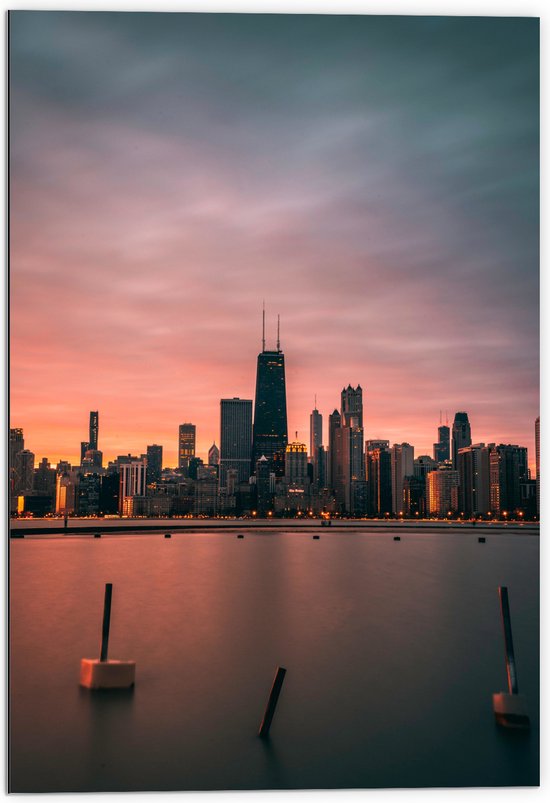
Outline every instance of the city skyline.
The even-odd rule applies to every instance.
[[[219,437],[219,399],[253,398],[261,300],[267,300],[267,345],[275,344],[275,314],[281,313],[281,337],[285,351],[289,431],[307,443],[314,396],[326,423],[349,381],[364,387],[364,438],[413,443],[419,454],[431,454],[440,410],[468,412],[475,441],[526,444],[534,466],[534,421],[538,413],[538,23],[535,19],[216,15],[167,15],[16,12],[10,16],[11,427],[22,427],[37,456],[77,462],[88,410],[100,410],[105,460],[123,451],[141,452],[149,442],[163,444],[166,465],[176,465],[177,427],[188,420],[197,426],[197,453],[202,457]]]

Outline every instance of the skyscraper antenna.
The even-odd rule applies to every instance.
[[[278,315],[277,318],[277,351],[280,352],[280,315]]]
[[[316,397],[316,393],[314,397],[315,400],[314,405],[314,409],[317,410]]]
[[[442,425],[442,411],[440,408],[440,425]]]
[[[446,409],[446,424],[448,427],[448,412]]]
[[[262,352],[265,352],[265,300],[263,301],[262,326]]]

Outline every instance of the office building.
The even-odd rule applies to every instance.
[[[119,500],[119,508],[121,513],[124,508],[124,501],[126,497],[141,496],[145,496],[146,492],[146,482],[147,460],[143,458],[133,458],[130,456],[120,459],[119,466],[120,481]]]
[[[310,461],[313,467],[313,481],[316,486],[320,485],[320,475],[319,456],[319,451],[322,447],[322,425],[323,421],[322,416],[317,409],[316,405],[310,415],[310,452],[309,450]]]
[[[528,479],[527,460],[527,448],[514,445],[501,444],[497,445],[491,444],[489,449],[490,499],[491,511],[497,516],[513,516],[516,511],[521,508],[521,494],[520,485]]]
[[[280,348],[279,326],[276,351],[265,350],[265,312],[262,343],[262,351],[258,356],[254,415],[251,468],[254,472],[260,458],[265,457],[269,464],[270,471],[280,477],[284,475],[284,458],[288,440],[285,373],[285,362],[284,355]]]
[[[146,458],[147,462],[147,484],[158,483],[161,481],[162,475],[163,449],[162,445],[153,444],[147,446]]]
[[[472,442],[471,437],[471,430],[467,412],[456,412],[452,430],[452,466],[456,471],[457,465],[458,450],[470,446]]]
[[[392,491],[392,508],[394,513],[398,514],[403,512],[403,481],[405,476],[414,476],[414,447],[407,443],[394,444],[391,451]]]
[[[437,470],[429,473],[426,478],[426,488],[427,510],[428,515],[440,518],[446,518],[447,516],[456,514],[458,510],[458,493],[459,481],[458,472],[452,468],[450,462],[439,466]]]
[[[447,424],[443,425],[441,423],[438,429],[438,442],[433,444],[433,454],[434,460],[439,464],[451,459],[450,438],[450,429]]]
[[[196,425],[189,423],[185,423],[179,426],[178,453],[178,466],[180,469],[187,470],[189,466],[190,459],[195,456],[196,440]]]
[[[220,451],[214,442],[211,446],[208,451],[208,466],[219,466],[220,456]]]
[[[91,411],[89,415],[89,449],[94,450],[98,450],[98,436],[99,420],[98,411]]]
[[[457,459],[457,469],[459,477],[458,506],[459,512],[466,517],[485,515],[490,509],[489,449],[482,443],[459,449]]]
[[[388,441],[367,441],[366,462],[367,495],[368,504],[367,511],[370,516],[385,516],[393,512],[392,497],[392,487],[391,454]],[[381,446],[374,444],[386,444]]]
[[[285,456],[285,480],[290,483],[302,486],[309,484],[308,472],[307,449],[306,444],[296,441],[287,445]]]
[[[237,471],[237,484],[248,481],[251,475],[252,427],[252,400],[236,398],[220,400],[220,443],[219,466],[219,480],[220,488],[227,487],[228,479],[228,472],[233,469]]]
[[[537,417],[535,423],[535,445],[536,467],[536,513],[540,518],[540,417]]]
[[[336,409],[329,416],[329,441],[328,464],[328,487],[334,489],[334,484],[336,476],[335,458],[336,452],[336,447],[335,443],[336,437],[336,432],[341,426],[341,413]]]
[[[341,410],[342,426],[351,426],[363,428],[363,408],[362,389],[359,385],[354,389],[350,384],[348,387],[343,389],[341,393]]]

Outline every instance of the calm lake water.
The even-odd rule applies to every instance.
[[[317,542],[310,533],[260,532],[183,534],[92,537],[30,538],[10,541],[10,791],[115,791],[536,785],[539,777],[539,538],[531,535],[487,534],[487,544],[478,544],[476,533],[442,534],[406,533],[395,543],[391,533],[322,532]],[[496,727],[492,710],[492,693],[507,689],[497,586],[508,585],[520,691],[527,696],[532,727],[528,735]],[[109,657],[137,660],[134,692],[91,692],[78,686],[80,658],[98,656],[105,582],[114,583]],[[287,673],[268,742],[256,736],[277,664],[286,667]]]

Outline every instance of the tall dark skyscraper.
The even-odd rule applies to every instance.
[[[540,416],[536,418],[535,425],[535,446],[536,468],[536,502],[537,516],[540,516]]]
[[[465,447],[471,446],[472,442],[470,425],[467,412],[456,412],[452,430],[452,463],[453,469],[457,470],[458,458],[458,450]]]
[[[336,409],[329,416],[329,443],[328,466],[328,483],[330,488],[334,489],[334,484],[336,480],[336,431],[342,426],[341,416],[338,410]]]
[[[262,352],[258,355],[252,450],[252,470],[255,471],[258,460],[264,455],[268,461],[270,469],[278,476],[284,476],[284,457],[288,440],[286,398],[285,369],[284,355],[280,349],[279,326],[278,330],[276,351],[265,350],[265,313],[264,311],[263,324]]]
[[[163,449],[162,445],[153,444],[147,446],[147,451],[146,455],[147,459],[147,483],[160,482],[162,473],[162,469]]]
[[[220,487],[227,487],[228,481],[228,471],[233,470],[237,472],[237,482],[247,482],[251,474],[252,422],[252,400],[236,398],[220,400],[220,448],[219,475]]]
[[[188,469],[190,459],[195,456],[196,434],[196,425],[189,423],[185,423],[179,426],[178,451],[178,467],[181,469]]]
[[[359,384],[355,390],[350,384],[348,387],[343,389],[341,393],[341,411],[342,421],[341,425],[345,427],[353,426],[363,428],[363,408],[362,389]]]
[[[447,424],[443,425],[440,421],[440,425],[438,428],[438,442],[433,445],[433,457],[439,464],[451,458],[450,449],[450,429]]]
[[[98,450],[98,430],[99,426],[98,417],[98,411],[90,411],[89,428],[89,450]]]

